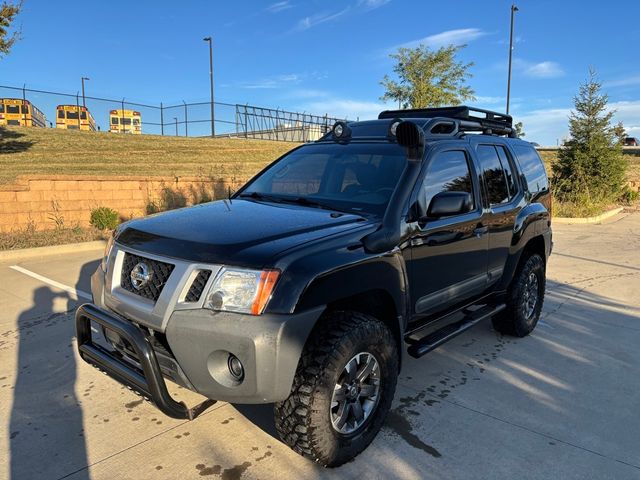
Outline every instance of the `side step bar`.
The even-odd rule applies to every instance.
[[[495,306],[486,306],[469,314],[459,321],[448,325],[420,339],[413,341],[407,351],[413,358],[418,358],[433,350],[482,321],[500,312],[506,308],[506,304],[500,304]]]
[[[76,333],[79,353],[83,360],[97,368],[116,380],[154,403],[156,407],[169,417],[193,420],[216,401],[208,399],[193,408],[189,408],[182,402],[175,401],[169,394],[154,351],[148,338],[141,330],[131,323],[99,308],[91,304],[84,304],[77,309],[76,316]],[[119,357],[117,353],[108,350],[92,341],[91,322],[98,324],[106,329],[113,331],[130,344],[135,351],[141,367],[140,369]]]

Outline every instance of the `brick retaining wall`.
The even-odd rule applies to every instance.
[[[60,176],[31,176],[27,178],[20,178],[16,184],[8,185],[0,185],[0,232],[20,231],[29,228],[44,230],[61,226],[68,227],[89,225],[90,213],[92,209],[103,206],[113,208],[125,219],[141,216],[148,212],[150,206],[175,207],[196,203],[226,196],[228,187],[234,189],[241,185],[245,179],[225,178],[214,179],[200,176],[190,177],[134,177]]]
[[[88,226],[92,209],[103,206],[112,208],[118,212],[123,220],[141,216],[149,212],[149,207],[158,206],[162,209],[179,207],[226,196],[228,188],[236,189],[247,179],[225,178],[214,179],[200,176],[190,177],[140,177],[48,176],[33,176],[26,178],[21,178],[16,184],[0,186],[0,233],[27,229],[46,230],[57,226],[72,227],[76,225]],[[640,191],[640,181],[632,181],[628,183],[633,190]]]

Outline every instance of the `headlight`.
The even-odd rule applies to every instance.
[[[114,243],[114,239],[115,235],[111,235],[108,240],[105,249],[101,264],[102,270],[106,273],[109,257]]]
[[[241,313],[248,313],[259,316],[263,311],[271,296],[272,291],[280,273],[274,270],[257,271],[253,270],[229,268],[223,267],[215,279],[207,295],[204,306],[209,309],[221,311],[231,311]]]

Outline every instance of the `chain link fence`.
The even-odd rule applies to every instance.
[[[85,106],[95,120],[98,131],[110,132],[110,116],[118,116],[117,112],[131,110],[139,113],[140,121],[140,132],[144,134],[186,136],[194,137],[211,136],[213,123],[215,136],[249,138],[278,141],[305,142],[316,140],[327,132],[339,118],[332,117],[326,114],[322,116],[251,105],[214,102],[214,123],[211,118],[211,102],[199,102],[168,104],[161,102],[154,104],[136,102],[125,98],[104,98],[87,95],[57,92],[12,86],[0,85],[0,99],[10,99],[27,100],[45,115],[45,125],[50,128],[56,128],[56,107],[60,105]]]

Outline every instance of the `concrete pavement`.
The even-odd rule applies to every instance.
[[[201,478],[356,478],[457,479],[640,478],[640,383],[640,214],[621,216],[604,225],[555,225],[555,248],[549,265],[547,297],[541,322],[532,336],[522,339],[503,337],[493,332],[488,321],[419,360],[408,359],[400,379],[394,407],[384,430],[364,453],[340,469],[324,470],[293,453],[276,438],[270,406],[244,406],[219,403],[193,422],[170,420],[138,397],[82,362],[75,353],[72,311],[78,303],[73,291],[89,292],[89,276],[97,266],[101,252],[82,252],[0,265],[0,478],[28,479]],[[193,405],[201,397],[174,387],[173,394]],[[42,278],[70,287],[71,293],[45,282]],[[15,265],[40,277],[36,278],[10,268]]]

